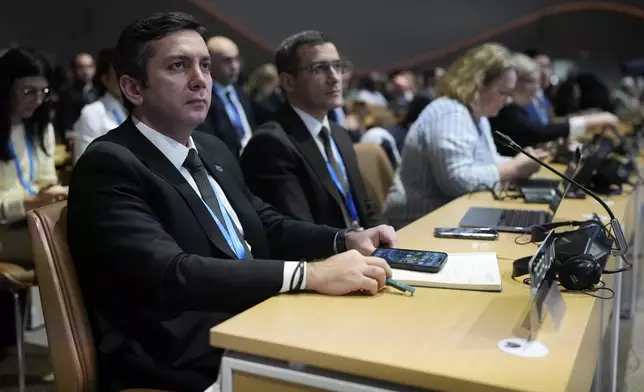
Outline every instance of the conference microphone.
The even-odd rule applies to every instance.
[[[502,144],[518,153],[522,153],[549,170],[561,178],[573,184],[598,202],[603,207],[610,217],[610,223],[613,230],[616,243],[616,248],[610,250],[611,255],[616,256],[621,256],[625,255],[628,249],[628,246],[622,229],[620,223],[606,203],[598,196],[596,194],[572,179],[553,168],[548,164],[542,161],[526,151],[508,136],[498,131],[494,131],[494,139]]]

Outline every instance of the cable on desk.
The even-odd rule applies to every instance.
[[[515,244],[523,246],[523,245],[527,245],[533,243],[534,243],[531,238],[527,241],[519,241],[521,238],[527,235],[531,235],[531,233],[529,232],[525,232],[520,234],[514,239]]]

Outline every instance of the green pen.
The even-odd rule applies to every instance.
[[[405,284],[393,279],[390,278],[386,280],[386,285],[389,286],[393,287],[403,292],[409,292],[412,297],[415,291],[415,288],[409,285]]]

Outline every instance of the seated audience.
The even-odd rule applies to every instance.
[[[496,115],[506,102],[515,85],[516,75],[511,63],[510,55],[504,47],[494,44],[484,44],[469,51],[454,63],[440,80],[437,87],[437,98],[426,107],[410,130],[405,142],[402,161],[387,199],[384,214],[386,219],[396,228],[400,228],[464,194],[494,186],[498,182],[528,177],[539,169],[539,165],[521,153],[512,159],[500,156],[496,150],[487,117]],[[545,157],[544,152],[536,151],[536,156]]]
[[[68,243],[96,342],[99,369],[97,384],[110,391],[137,388],[200,392],[215,386],[223,350],[210,347],[208,336],[211,327],[275,295],[304,289],[333,296],[358,291],[375,294],[392,273],[384,260],[360,255],[372,253],[376,246],[398,246],[394,231],[386,225],[356,233],[286,218],[251,193],[244,182],[237,158],[222,141],[208,134],[192,131],[206,118],[212,94],[210,60],[201,25],[190,15],[174,12],[144,17],[127,26],[118,40],[114,64],[125,105],[131,114],[121,126],[94,141],[79,159],[72,174],[68,212]],[[323,260],[316,262],[302,262],[282,260]]]
[[[545,123],[532,119],[526,107],[534,100],[539,89],[540,65],[524,54],[516,54],[511,58],[517,77],[517,82],[511,94],[511,101],[501,109],[497,116],[490,118],[490,124],[493,130],[501,132],[509,136],[518,144],[523,147],[536,146],[541,143],[552,141],[562,138],[570,138],[575,140],[584,133],[587,127],[608,124],[616,124],[618,121],[616,117],[610,113],[604,112],[590,114],[579,116],[571,116],[565,121]],[[500,143],[495,143],[500,155],[513,156],[516,152]]]
[[[249,140],[256,125],[255,115],[250,101],[244,90],[237,85],[241,69],[241,60],[237,45],[227,37],[216,36],[209,39],[207,43],[211,58],[211,71],[213,82],[212,93],[213,97],[207,118],[198,129],[211,134],[223,140],[235,155],[239,156]]]
[[[359,90],[355,96],[355,100],[363,102],[370,105],[378,105],[386,107],[388,106],[388,102],[386,97],[383,94],[378,87],[378,82],[375,76],[370,74],[362,77],[359,82]]]
[[[10,50],[0,58],[0,173],[0,243],[0,260],[21,263],[31,263],[31,248],[25,218],[26,211],[66,198],[67,188],[56,185],[58,181],[55,168],[55,136],[49,115],[49,106],[46,101],[48,93],[48,79],[51,69],[41,54],[20,48],[15,48]]]
[[[245,90],[251,102],[257,123],[261,124],[269,120],[279,108],[283,104],[284,100],[279,89],[279,80],[277,70],[273,64],[268,63],[257,68],[249,75]]]
[[[96,66],[93,57],[87,53],[79,53],[73,59],[71,63],[72,77],[71,83],[63,88],[60,95],[60,100],[57,107],[58,114],[57,119],[59,123],[58,128],[62,129],[66,132],[71,131],[80,114],[83,107],[99,98],[99,93],[93,82],[96,71]]]
[[[120,125],[127,118],[127,112],[122,104],[120,90],[117,78],[112,63],[113,61],[114,49],[105,49],[97,56],[97,71],[94,84],[97,88],[101,95],[100,99],[86,106],[82,109],[80,117],[74,126],[74,152],[73,157],[75,163],[91,142],[98,137],[103,135]]]
[[[55,134],[50,119],[50,109],[48,103],[50,69],[44,57],[39,53],[21,48],[13,48],[4,53],[0,58],[0,261],[16,264],[28,269],[33,268],[31,244],[25,217],[26,211],[66,198],[67,188],[56,185],[58,181],[55,168]],[[13,345],[15,335],[11,296],[8,292],[0,292],[0,359],[6,346]]]
[[[340,59],[337,49],[327,38],[317,31],[306,31],[287,38],[280,46],[275,60],[280,77],[282,91],[287,101],[276,115],[273,121],[261,126],[249,143],[241,158],[241,165],[247,184],[252,192],[284,214],[308,222],[346,228],[368,228],[376,226],[380,221],[378,212],[373,202],[368,196],[357,163],[355,151],[346,130],[328,119],[328,113],[331,109],[342,106],[342,76],[344,64]]]
[[[538,88],[532,100],[524,105],[525,110],[532,121],[547,125],[551,122],[551,117],[553,113],[553,109],[549,98],[552,93],[552,86],[551,81],[552,75],[551,60],[549,56],[534,49],[529,49],[524,53],[531,58],[538,64],[539,70],[539,81]]]
[[[420,94],[414,98],[407,109],[406,114],[398,124],[392,125],[385,128],[393,135],[396,142],[396,146],[399,152],[402,153],[404,146],[405,139],[410,128],[419,116],[420,114],[431,101],[431,99],[424,95]]]

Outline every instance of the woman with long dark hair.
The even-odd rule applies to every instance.
[[[22,48],[13,48],[0,57],[0,242],[2,246],[0,250],[0,261],[31,265],[31,248],[25,220],[26,211],[66,198],[67,188],[56,185],[58,181],[55,169],[54,151],[55,147],[55,135],[50,120],[50,109],[48,103],[50,68],[45,58],[41,54]]]

